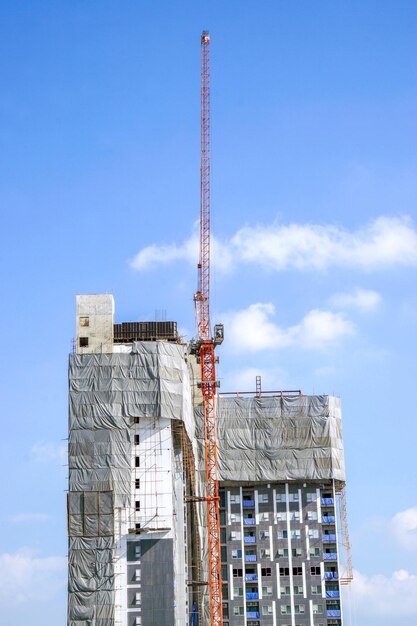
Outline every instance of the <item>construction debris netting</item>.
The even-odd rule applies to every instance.
[[[69,487],[68,502],[69,574],[68,626],[115,626],[115,576],[114,569],[117,541],[114,530],[116,509],[130,506],[131,480],[131,425],[136,417],[158,417],[183,421],[190,440],[194,440],[194,432],[188,374],[183,346],[164,342],[134,342],[129,353],[70,355],[69,370]]]
[[[323,480],[332,479],[344,481],[345,477],[340,398],[329,396],[257,397],[246,398],[239,396],[227,397],[223,396],[218,399],[217,418],[219,480],[230,482],[269,482],[293,480]],[[202,408],[196,408],[196,434],[200,442],[200,457],[203,458],[204,428]]]

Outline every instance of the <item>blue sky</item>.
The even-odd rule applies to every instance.
[[[210,29],[212,39],[212,214],[216,251],[213,261],[213,320],[226,322],[219,372],[223,390],[254,389],[255,375],[261,373],[264,388],[302,388],[305,393],[332,393],[342,396],[348,484],[349,521],[356,578],[350,594],[353,626],[402,626],[417,621],[417,543],[415,373],[417,298],[415,287],[417,260],[417,144],[416,3],[411,1],[226,2],[25,1],[0,4],[0,203],[2,216],[1,277],[3,304],[1,311],[2,344],[0,381],[2,433],[0,454],[3,494],[0,521],[0,624],[51,626],[65,623],[67,372],[67,358],[75,324],[75,293],[114,293],[117,321],[149,320],[162,310],[192,336],[194,320],[192,297],[196,287],[195,239],[199,200],[199,42],[201,29]]]

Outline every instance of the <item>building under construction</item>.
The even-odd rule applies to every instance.
[[[68,626],[342,626],[340,585],[349,581],[351,572],[344,500],[345,479],[340,399],[330,396],[307,396],[298,391],[263,392],[258,378],[254,394],[217,394],[215,347],[223,342],[223,325],[215,325],[212,336],[210,321],[210,107],[209,34],[203,31],[201,42],[201,169],[199,287],[195,295],[197,338],[189,343],[179,338],[176,322],[115,322],[112,295],[77,295],[75,348],[69,363],[69,478],[68,511],[69,558]],[[338,549],[343,543],[347,568],[342,572]]]
[[[199,369],[192,345],[182,342],[174,322],[114,324],[114,298],[110,295],[77,296],[76,350],[69,358],[69,491],[68,498],[69,566],[68,626],[168,626],[209,625],[207,530],[205,506],[204,417]],[[329,396],[305,396],[297,392],[264,394],[259,388],[254,394],[220,394],[217,401],[217,423],[222,579],[222,618],[224,626],[297,625],[342,625],[340,598],[341,572],[338,545],[343,541],[335,506],[345,481],[340,399]]]

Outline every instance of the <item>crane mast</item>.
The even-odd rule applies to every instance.
[[[216,380],[214,348],[223,338],[223,329],[220,324],[215,327],[215,339],[211,337],[210,318],[210,37],[208,31],[203,31],[201,38],[201,154],[200,177],[200,252],[198,268],[199,280],[198,290],[194,296],[198,334],[197,349],[200,361],[201,377],[201,387],[203,400],[205,440],[206,496],[207,507],[210,609],[210,626],[222,626],[222,592],[220,546],[219,502],[215,400],[217,384]]]

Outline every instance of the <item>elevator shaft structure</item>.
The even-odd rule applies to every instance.
[[[201,371],[201,387],[203,399],[205,448],[206,490],[207,513],[210,607],[210,626],[222,626],[222,597],[219,508],[217,443],[215,403],[217,383],[215,369],[215,342],[211,335],[210,320],[210,37],[207,31],[203,31],[201,38],[201,155],[200,178],[200,252],[198,268],[199,281],[198,290],[194,297],[196,309],[197,335],[197,342]]]

